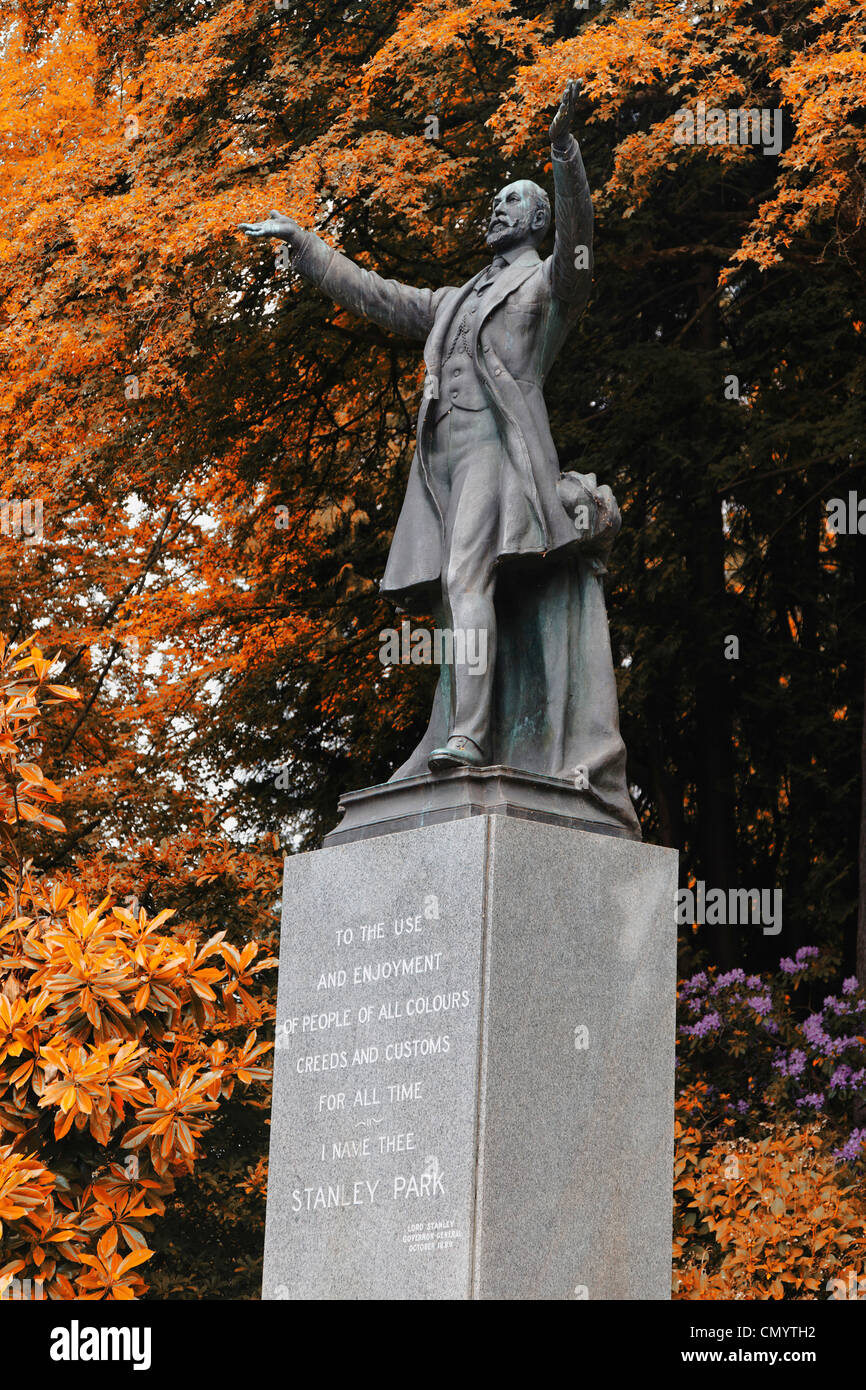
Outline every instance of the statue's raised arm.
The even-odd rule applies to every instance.
[[[575,103],[580,90],[580,81],[569,81],[550,129],[555,195],[555,243],[550,265],[551,291],[555,297],[568,303],[578,312],[584,307],[590,291],[593,261],[593,211],[589,186],[579,146],[572,132]]]

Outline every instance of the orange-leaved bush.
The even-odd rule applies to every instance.
[[[0,1172],[0,1295],[19,1279],[54,1299],[131,1299],[146,1291],[139,1267],[153,1256],[146,1237],[154,1217],[162,1214],[177,1177],[193,1172],[215,1112],[236,1086],[268,1079],[262,1056],[273,1044],[257,1041],[257,1026],[269,1018],[269,1008],[256,997],[256,975],[277,963],[271,958],[257,960],[259,944],[231,945],[222,930],[205,939],[193,925],[168,924],[173,912],[130,911],[107,898],[92,908],[76,883],[39,875],[23,853],[24,823],[40,831],[63,830],[63,821],[49,809],[62,795],[37,764],[41,719],[47,706],[78,698],[76,691],[49,682],[52,664],[31,641],[12,647],[0,637]]]
[[[866,1265],[866,1186],[861,1173],[835,1160],[818,1121],[804,1126],[768,1125],[765,1139],[720,1139],[703,1131],[701,1084],[689,1087],[678,1100],[676,1128],[673,1298],[695,1300],[791,1300],[839,1298],[839,1290],[856,1285]]]

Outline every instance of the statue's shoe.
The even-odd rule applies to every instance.
[[[428,766],[433,771],[443,771],[462,766],[482,767],[486,765],[484,754],[472,740],[462,736],[452,736],[445,747],[434,749],[428,757]]]

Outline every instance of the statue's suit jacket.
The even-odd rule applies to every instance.
[[[553,148],[555,240],[553,254],[543,261],[535,250],[527,250],[503,269],[482,296],[473,327],[475,366],[484,391],[495,414],[503,443],[497,557],[541,555],[575,548],[576,531],[558,496],[559,466],[543,396],[543,384],[569,330],[587,302],[592,272],[592,207],[587,179],[577,142],[572,137],[562,153]],[[417,446],[381,589],[384,594],[406,601],[438,583],[442,569],[445,501],[438,495],[428,468],[430,426],[440,394],[443,356],[464,307],[484,269],[460,288],[417,289],[363,270],[307,231],[298,245],[293,266],[336,302],[394,332],[425,341],[426,386],[418,420]],[[586,247],[579,269],[575,266],[577,247]]]

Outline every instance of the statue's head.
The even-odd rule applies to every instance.
[[[495,195],[486,240],[491,249],[499,253],[523,244],[535,247],[543,240],[551,221],[551,213],[549,199],[543,189],[530,180],[521,180],[505,186]]]

